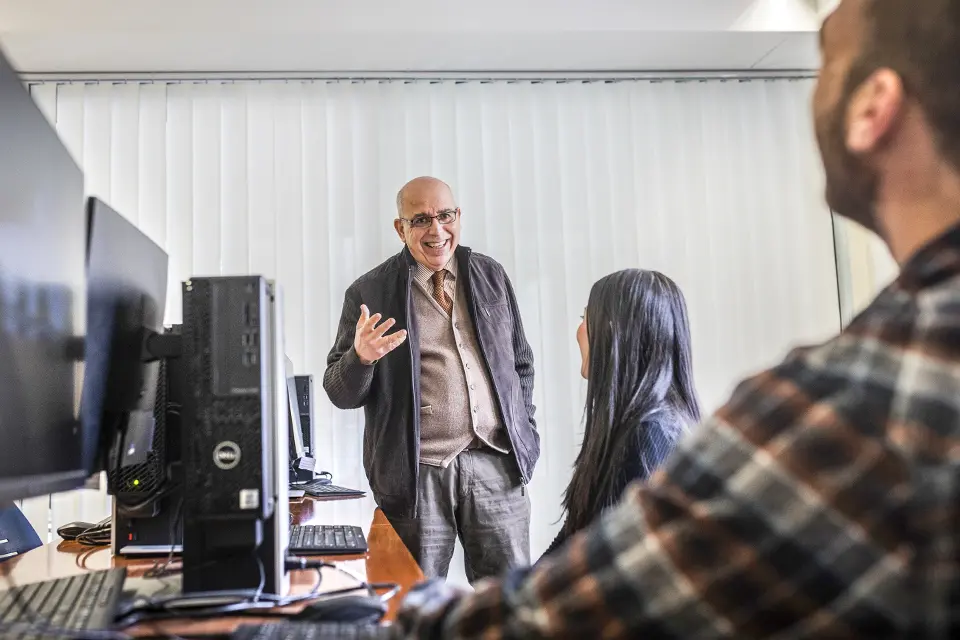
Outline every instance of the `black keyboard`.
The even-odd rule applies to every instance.
[[[386,640],[400,637],[398,633],[388,626],[358,625],[348,623],[326,622],[280,622],[280,623],[256,625],[245,625],[240,627],[230,636],[230,640],[330,640],[334,639],[351,640]]]
[[[290,530],[289,553],[297,555],[323,555],[364,554],[367,550],[367,544],[361,527],[342,525],[293,525]]]
[[[325,479],[319,479],[300,484],[291,484],[289,488],[302,490],[308,495],[316,497],[353,497],[364,496],[365,492],[359,490],[342,487],[331,484]]]
[[[126,573],[124,568],[87,572],[79,575],[20,586],[0,593],[0,637],[6,640],[59,638],[70,637],[69,631],[99,631],[111,629],[117,611]]]

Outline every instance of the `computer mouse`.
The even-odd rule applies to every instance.
[[[322,622],[320,621],[339,622],[346,622],[360,624],[377,624],[387,611],[387,607],[379,597],[363,595],[344,595],[346,596],[329,597],[310,604],[293,617],[294,620]]]
[[[79,521],[75,521],[61,526],[57,529],[57,534],[62,538],[66,540],[73,540],[82,533],[91,529],[97,526],[95,523],[91,523]]]

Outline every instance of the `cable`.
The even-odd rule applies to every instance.
[[[317,580],[310,592],[295,596],[281,596],[263,593],[265,575],[261,572],[261,582],[256,590],[201,592],[161,598],[150,598],[122,612],[116,619],[121,627],[148,622],[177,618],[197,619],[230,614],[275,617],[289,617],[295,614],[263,610],[280,608],[312,600],[324,600],[366,589],[373,597],[380,597],[382,602],[387,602],[401,589],[396,583],[368,583],[342,567],[327,562],[296,557],[287,557],[284,564],[285,571],[314,569],[317,574]],[[344,573],[358,582],[356,586],[342,588],[320,594],[319,590],[322,585],[324,567]],[[376,589],[388,589],[389,593],[378,596]],[[259,570],[263,568],[262,561],[257,557]],[[237,599],[233,602],[222,602],[226,599]]]
[[[400,592],[401,586],[397,583],[368,583],[369,587],[375,591],[378,590],[387,590],[387,593],[381,596],[381,600],[385,603],[388,602]]]
[[[115,494],[114,497],[116,501],[117,508],[126,514],[139,511],[170,495],[180,489],[181,485],[177,484],[168,485],[164,482],[155,492],[142,501],[134,503],[128,503],[123,501],[127,499],[120,496],[123,494]]]
[[[111,519],[108,517],[76,534],[71,534],[67,532],[68,525],[64,525],[57,529],[57,534],[63,539],[69,541],[75,541],[82,545],[91,546],[105,546],[110,544],[110,536],[111,528],[110,523]]]
[[[175,554],[175,544],[177,532],[182,520],[184,501],[182,495],[179,501],[175,517],[172,522],[170,530],[170,550],[165,562],[162,565],[155,561],[154,566],[145,572],[143,577],[149,579],[161,578],[171,574],[169,567],[173,561]]]
[[[372,597],[378,597],[385,603],[394,597],[400,591],[400,585],[396,583],[369,583],[344,567],[319,560],[310,560],[305,557],[292,556],[285,559],[285,571],[330,568],[354,579],[359,583],[357,587],[343,588],[333,592],[327,592],[320,595],[325,596],[355,591],[359,588],[365,588]],[[388,590],[388,593],[382,596],[378,596],[377,590]]]
[[[124,628],[140,623],[179,618],[199,619],[230,614],[241,615],[253,612],[262,613],[264,609],[271,609],[289,606],[317,598],[322,581],[321,567],[316,567],[317,581],[309,593],[296,596],[280,596],[262,593],[266,576],[261,572],[261,583],[256,591],[220,592],[206,592],[187,594],[159,599],[148,599],[142,604],[124,611],[117,619],[117,623]],[[235,602],[213,604],[212,601],[234,598],[240,598]],[[288,617],[292,614],[269,614]],[[262,561],[258,566],[263,567]]]
[[[111,527],[109,520],[104,524],[98,525],[87,530],[78,535],[75,539],[76,542],[83,545],[97,547],[110,545],[111,539]]]
[[[99,546],[97,547],[92,547],[76,555],[75,559],[75,563],[78,568],[84,571],[92,571],[86,564],[87,560],[93,555],[101,551],[107,550],[109,547]]]

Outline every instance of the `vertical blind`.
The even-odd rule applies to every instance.
[[[841,299],[841,313],[844,326],[869,304],[879,291],[895,278],[899,269],[886,246],[879,237],[858,224],[836,215],[835,228],[839,291]]]
[[[808,113],[811,79],[747,80],[501,81],[362,81],[286,80],[142,82],[53,82],[32,84],[32,94],[86,174],[88,192],[110,202],[171,254],[167,322],[181,319],[180,282],[190,276],[255,273],[278,279],[285,291],[286,347],[298,373],[322,375],[347,285],[401,247],[392,227],[396,191],[410,178],[427,173],[450,183],[463,211],[462,242],[501,261],[513,281],[536,362],[535,401],[544,450],[532,482],[534,557],[544,550],[558,527],[560,497],[581,441],[584,391],[574,333],[594,280],[627,266],[657,269],[674,278],[686,294],[691,314],[696,381],[706,410],[716,409],[738,379],[780,358],[793,344],[823,339],[840,327],[832,222],[822,198],[822,177]],[[321,393],[317,406],[319,467],[333,472],[337,484],[366,488],[361,465],[362,413],[335,410]],[[107,514],[105,497],[90,491],[55,496],[51,518],[55,525],[80,517],[93,521]],[[368,518],[372,503],[342,503],[347,517]],[[43,500],[26,504],[35,520],[45,506]]]

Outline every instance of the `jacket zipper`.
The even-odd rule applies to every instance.
[[[414,473],[415,485],[414,492],[413,517],[417,514],[419,499],[419,461],[420,439],[420,418],[418,409],[420,400],[419,395],[419,372],[416,371],[413,340],[409,330],[411,322],[412,284],[414,267],[408,264],[406,284],[405,307],[407,332],[407,342],[410,353],[411,379],[413,390],[413,404],[414,440],[416,448],[416,454],[414,462]]]
[[[502,401],[500,397],[500,391],[497,387],[495,380],[486,357],[486,350],[484,346],[481,331],[477,327],[476,332],[477,339],[484,356],[484,365],[496,394],[498,406],[501,415],[505,420],[505,414]],[[519,451],[509,425],[505,424],[504,425],[508,435],[521,478],[521,495],[525,495],[525,488],[527,483],[527,479],[519,458]],[[467,280],[470,290],[471,303],[473,308],[474,318],[474,323],[476,323],[479,316],[477,304],[472,285],[472,280],[469,269],[471,253],[467,253],[465,263],[467,276]]]

